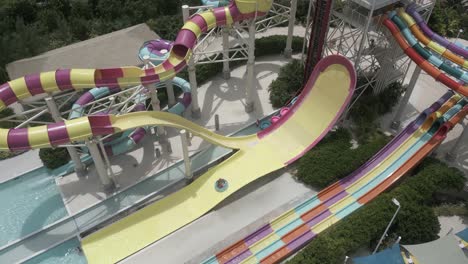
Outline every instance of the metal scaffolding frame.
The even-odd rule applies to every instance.
[[[193,55],[188,63],[189,79],[192,91],[192,117],[199,118],[201,110],[199,106],[198,97],[195,66],[198,65],[223,62],[223,77],[227,80],[230,76],[229,63],[233,61],[248,61],[245,106],[246,112],[251,112],[254,108],[253,101],[251,97],[254,83],[251,79],[254,79],[254,64],[255,34],[283,24],[289,24],[287,45],[285,51],[285,56],[289,57],[291,53],[291,47],[297,0],[281,0],[273,3],[271,8],[266,16],[262,17],[235,23],[229,26],[217,26],[201,36],[193,51]],[[214,8],[210,6],[193,6],[183,5],[182,10],[183,20],[186,21],[192,16],[196,14]],[[214,44],[217,39],[222,39],[222,46]]]
[[[420,0],[412,1],[408,0],[396,1],[388,1],[387,5],[383,5],[379,0],[333,0],[328,34],[324,49],[324,55],[340,54],[351,60],[354,64],[359,77],[359,82],[356,88],[356,94],[347,109],[343,116],[344,118],[355,103],[368,87],[372,87],[374,93],[380,93],[391,83],[397,81],[402,82],[405,78],[410,64],[410,60],[399,47],[398,45],[386,28],[381,24],[382,14],[393,9],[396,3],[408,4],[414,1],[418,6],[419,11],[423,17],[429,17],[435,4],[435,0]],[[305,37],[305,41],[303,51],[303,61],[305,58],[306,46],[309,41],[311,29],[314,25],[311,24],[314,6],[314,1],[310,1]],[[379,8],[376,8],[377,3]]]

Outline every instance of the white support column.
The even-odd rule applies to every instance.
[[[222,37],[223,57],[223,78],[227,80],[228,79],[230,78],[229,56],[229,30],[231,30],[227,26],[222,29]]]
[[[159,111],[161,110],[160,105],[160,101],[158,98],[157,93],[156,84],[152,83],[145,86],[148,90],[150,95],[152,108],[153,108],[153,111]],[[164,127],[160,126],[158,126],[156,127],[157,135],[159,135],[160,136],[165,134],[165,132]]]
[[[109,192],[113,190],[114,188],[114,184],[109,176],[107,172],[107,170],[100,152],[98,148],[97,143],[95,139],[91,139],[86,141],[86,145],[92,158],[93,158],[94,163],[97,173],[102,184],[105,192]]]
[[[198,90],[196,76],[195,67],[193,59],[193,55],[189,60],[188,65],[189,80],[191,89],[191,99],[192,97],[191,105],[192,117],[195,118],[200,118],[201,114],[201,110],[200,109],[198,99],[198,93],[197,88]]]
[[[182,146],[183,154],[185,169],[185,177],[188,181],[192,180],[193,176],[191,166],[191,161],[189,156],[188,149],[187,134],[186,130],[182,130],[180,131],[180,135]]]
[[[104,159],[107,170],[105,170],[109,172],[109,174],[108,174],[114,184],[116,188],[120,188],[120,187],[119,183],[118,183],[114,173],[113,172],[109,158],[105,150],[105,146],[104,146],[103,142],[99,136],[96,140],[98,143],[102,155]]]
[[[161,110],[160,105],[160,100],[159,100],[157,95],[156,84],[152,83],[152,84],[145,85],[145,88],[147,88],[149,92],[151,100],[151,104],[153,109],[153,111],[159,111]]]
[[[461,147],[464,143],[468,142],[468,125],[466,125],[463,129],[462,134],[459,136],[454,145],[451,149],[446,155],[446,160],[452,162],[456,160],[459,154],[460,153],[458,153]]]
[[[255,74],[254,70],[255,60],[255,32],[256,30],[255,25],[255,21],[253,18],[249,23],[249,41],[248,39],[249,47],[247,69],[246,100],[245,111],[248,113],[253,112],[254,108],[253,96],[255,87]]]
[[[66,147],[67,150],[69,154],[74,165],[75,172],[76,172],[78,176],[82,176],[85,175],[85,167],[81,161],[80,156],[77,151],[74,147]],[[58,108],[53,98],[54,97],[47,97],[46,96],[45,101],[53,119],[54,119],[55,122],[59,122],[63,121]]]
[[[415,69],[409,83],[406,91],[399,105],[396,113],[391,124],[391,129],[398,131],[401,125],[401,118],[408,103],[417,81],[421,72],[421,68],[416,65],[415,64]]]
[[[194,58],[193,53],[188,62],[188,66],[189,80],[191,89],[192,99],[191,103],[192,117],[195,118],[199,118],[201,115],[201,113],[199,105],[198,98],[196,74]],[[187,5],[183,5],[182,8],[183,21],[186,22],[189,18],[190,15],[189,10],[189,6]]]
[[[173,85],[172,79],[165,81],[165,85],[168,98],[168,106],[171,107],[175,105],[176,103],[176,102]]]
[[[284,56],[287,58],[291,58],[292,54],[292,42],[294,30],[295,23],[295,19],[297,7],[297,0],[291,0],[290,5],[289,23],[288,26],[288,33],[285,50],[284,51]]]

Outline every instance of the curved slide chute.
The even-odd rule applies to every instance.
[[[113,263],[134,253],[203,215],[224,199],[247,184],[271,172],[286,166],[300,157],[319,142],[333,126],[345,108],[352,96],[356,80],[354,69],[348,60],[338,55],[333,55],[323,59],[317,66],[296,102],[280,120],[264,130],[250,136],[230,138],[218,135],[178,116],[159,112],[143,113],[134,113],[110,118],[110,126],[117,132],[135,127],[155,124],[185,128],[213,143],[238,150],[233,156],[207,172],[185,188],[161,200],[82,239],[83,249],[90,263]],[[228,189],[219,193],[215,187],[216,181],[221,178],[225,179],[229,185]],[[106,125],[98,128],[105,130]]]
[[[406,174],[410,169],[414,167],[437,146],[441,143],[448,131],[466,115],[468,111],[467,102],[458,95],[448,91],[444,96],[427,109],[366,163],[347,177],[333,184],[294,208],[286,212],[239,241],[204,261],[203,264],[236,263],[278,263],[304,246],[318,234],[365,204],[387,189],[392,184]]]
[[[425,35],[441,45],[441,46],[445,47],[450,50],[454,53],[465,58],[466,59],[468,59],[468,50],[466,50],[449,41],[443,37],[432,31],[418,12],[415,4],[410,4],[406,9],[407,12],[413,17],[415,21],[423,31]]]
[[[458,82],[452,79],[431,64],[431,62],[424,58],[430,58],[431,56],[430,52],[425,49],[418,43],[414,37],[412,37],[411,32],[406,28],[406,37],[412,42],[407,42],[405,37],[400,31],[398,26],[388,18],[385,18],[383,23],[389,30],[399,45],[403,50],[417,65],[431,76],[436,80],[442,83],[451,89],[465,96],[468,96],[468,85]],[[439,59],[437,65],[450,72],[453,68],[449,66],[444,63]],[[403,28],[407,25],[400,19],[395,15],[391,18],[402,23],[398,24]],[[459,72],[455,73],[459,76]]]

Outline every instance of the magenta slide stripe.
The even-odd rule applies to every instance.
[[[95,75],[99,75],[100,76],[95,76],[95,79],[111,79],[120,78],[124,77],[124,73],[122,69],[123,68],[110,68],[106,69],[98,69]]]
[[[27,150],[30,149],[29,141],[28,136],[28,129],[26,128],[19,128],[15,129],[10,129],[8,133],[7,140],[8,146],[11,151]]]
[[[71,69],[60,69],[55,72],[55,76],[57,84],[60,90],[66,90],[73,89],[73,87],[71,81]]]
[[[311,231],[307,231],[307,232],[290,242],[286,247],[292,252],[293,252],[300,248],[316,236],[316,234],[315,233]]]
[[[64,122],[57,122],[59,123],[48,124],[47,127],[47,131],[49,139],[51,145],[56,145],[63,144],[69,142],[70,142],[69,136]]]
[[[88,120],[89,120],[93,135],[98,135],[113,134],[114,132],[114,128],[112,127],[112,123],[109,115],[91,115],[93,116],[88,116]]]
[[[25,78],[26,85],[31,95],[35,95],[45,93],[45,92],[43,89],[40,79],[40,75],[38,74],[35,74],[31,75],[26,75]]]
[[[117,79],[95,79],[95,86],[98,87],[118,88],[120,88],[120,86]]]
[[[207,30],[207,24],[204,18],[201,16],[197,14],[192,17],[191,21],[199,26],[202,32],[206,32]]]
[[[223,8],[217,8],[213,10],[216,20],[216,24],[219,25],[225,25],[226,23],[226,16],[225,9]]]
[[[2,100],[3,101],[5,105],[9,105],[17,101],[18,101],[18,99],[13,91],[10,86],[8,82],[0,86],[0,100]]]

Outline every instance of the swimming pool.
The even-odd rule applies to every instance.
[[[23,263],[28,264],[86,264],[87,261],[83,253],[78,251],[77,247],[81,245],[77,238],[73,238],[63,243],[58,245],[43,253],[30,259]]]
[[[97,225],[123,210],[130,208],[142,200],[153,197],[160,190],[184,179],[183,166],[184,166],[182,159],[175,164],[167,169],[147,178],[95,205],[85,209],[79,213],[59,221],[47,228],[24,240],[11,245],[0,252],[0,259],[7,262],[14,262],[20,260],[25,260],[34,255],[37,251],[48,250],[41,254],[42,263],[54,263],[55,259],[59,259],[59,263],[64,263],[59,257],[59,251],[61,255],[70,254],[74,254],[70,251],[64,251],[63,248],[68,248],[75,251],[76,246],[70,246],[69,241],[61,242],[76,235]],[[192,158],[192,168],[194,171],[230,153],[232,150],[213,145]],[[256,133],[259,129],[255,124],[251,124],[232,134],[236,136],[246,135]],[[48,173],[56,175],[55,171]],[[51,248],[49,246],[60,244]],[[36,259],[36,256],[28,260]],[[62,250],[57,251],[57,247]],[[58,197],[60,197],[57,189]],[[60,245],[64,245],[62,249]]]
[[[31,171],[1,184],[0,185],[0,247],[40,229],[47,225],[67,216],[67,211],[53,177],[49,175],[47,170],[43,167]]]

